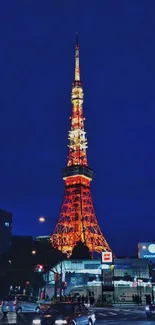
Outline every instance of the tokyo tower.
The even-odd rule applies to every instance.
[[[72,253],[72,251],[77,242],[81,241],[86,244],[91,252],[96,252],[100,253],[103,251],[111,251],[111,250],[100,229],[95,213],[91,194],[90,185],[93,175],[93,171],[88,166],[87,155],[86,151],[87,147],[87,142],[86,133],[84,129],[83,102],[83,86],[80,77],[79,52],[78,34],[76,35],[75,58],[75,74],[74,81],[72,85],[72,89],[71,98],[72,106],[71,127],[69,133],[69,150],[67,163],[67,167],[63,169],[63,179],[65,182],[65,190],[64,197],[59,217],[53,232],[50,238],[50,242],[52,243],[53,247],[67,254],[68,258]]]

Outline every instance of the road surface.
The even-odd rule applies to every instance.
[[[153,316],[151,320],[147,320],[144,311],[145,307],[130,307],[128,308],[124,306],[123,307],[119,307],[99,308],[94,308],[96,316],[96,321],[95,325],[102,325],[106,324],[113,325],[119,325],[123,324],[128,325],[154,325],[155,323],[155,316]],[[22,314],[18,316],[17,317],[15,313],[8,313],[8,315],[6,316],[0,315],[0,325],[5,324],[12,324],[12,325],[16,324],[20,325],[23,324],[28,325],[32,325],[32,320],[37,317],[37,319],[39,315],[37,314],[28,313]]]

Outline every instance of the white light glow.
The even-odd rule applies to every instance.
[[[154,254],[155,252],[155,244],[150,244],[152,245],[149,245],[148,249],[150,253]]]
[[[101,269],[109,269],[111,267],[107,264],[102,264],[101,267]]]
[[[35,319],[35,321],[34,319],[32,323],[36,325],[41,324],[41,320],[39,319]]]

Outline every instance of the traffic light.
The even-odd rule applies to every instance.
[[[26,285],[29,285],[31,283],[28,281],[26,281]]]
[[[36,266],[34,271],[37,272],[41,273],[44,272],[44,266],[40,264],[36,265]]]
[[[67,285],[67,282],[62,282],[62,289],[66,289]]]
[[[59,273],[55,273],[54,276],[54,281],[59,281],[60,279],[60,277]]]

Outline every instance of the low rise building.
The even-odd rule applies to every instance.
[[[8,212],[4,210],[0,210],[0,255],[1,255],[11,247],[12,235],[12,213]]]
[[[48,279],[47,287],[48,291],[48,295],[51,296],[54,294],[55,280],[55,274],[62,275],[63,290],[65,295],[72,294],[72,295],[77,294],[91,295],[93,293],[97,300],[103,293],[103,284],[104,286],[104,294],[109,295],[111,290],[109,286],[105,287],[105,281],[109,281],[105,276],[109,271],[103,270],[103,265],[100,260],[73,260],[69,259],[71,260],[66,260],[58,264],[49,272]],[[115,300],[122,301],[130,301],[133,299],[133,295],[139,295],[143,299],[145,299],[145,294],[152,294],[152,285],[150,281],[150,275],[149,262],[147,259],[129,258],[118,258],[114,260],[114,264],[110,268],[112,276],[112,281],[114,285],[114,291],[111,295],[115,296]],[[57,291],[59,294],[59,284],[57,284]]]

